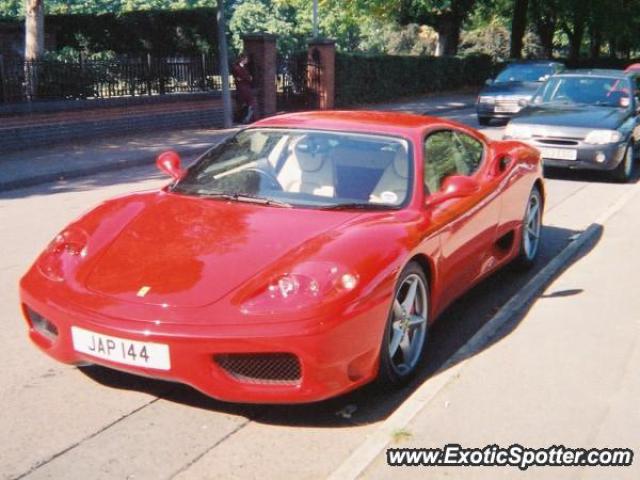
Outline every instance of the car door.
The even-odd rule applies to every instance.
[[[479,188],[476,192],[466,197],[455,199],[427,208],[431,224],[440,225],[440,255],[437,260],[441,286],[440,303],[444,305],[449,303],[476,282],[487,269],[486,262],[491,258],[490,253],[496,238],[496,230],[499,214],[499,201],[493,186],[485,182],[476,174],[487,160],[487,146],[479,139],[463,131],[451,129],[438,131],[428,134],[424,141],[424,186],[426,195],[438,192],[447,176],[454,175],[470,176],[478,180]]]

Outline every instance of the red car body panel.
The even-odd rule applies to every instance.
[[[492,142],[473,129],[437,118],[385,112],[313,112],[280,116],[256,122],[255,127],[279,127],[387,134],[403,137],[412,145],[414,172],[413,196],[403,209],[388,211],[332,211],[297,208],[289,209],[185,196],[164,190],[129,195],[105,202],[68,227],[81,230],[88,238],[85,257],[63,258],[56,268],[63,273],[61,281],[54,281],[42,274],[42,264],[48,261],[46,250],[20,281],[20,294],[32,341],[55,359],[71,364],[96,363],[136,374],[182,382],[216,398],[228,401],[286,403],[317,401],[349,391],[374,379],[377,373],[380,348],[397,278],[410,259],[419,259],[430,280],[430,322],[462,293],[517,255],[522,221],[529,193],[536,184],[542,189],[542,174],[538,151],[518,142]],[[485,160],[474,176],[481,187],[475,194],[428,207],[423,186],[423,140],[437,129],[456,129],[473,136],[485,145]],[[252,301],[272,280],[284,272],[318,272],[326,270],[356,274],[358,281],[355,289],[338,294],[328,290],[317,303],[294,300],[277,309],[251,309]],[[71,339],[71,326],[118,338],[166,344],[170,348],[171,369],[158,370],[120,364],[75,351]],[[218,354],[288,353],[300,360],[300,380],[291,384],[249,383],[233,377],[213,359]],[[33,326],[32,310],[56,326],[57,338],[50,339]],[[514,240],[506,249],[497,239],[513,234]],[[150,287],[148,293],[140,295],[142,285]]]

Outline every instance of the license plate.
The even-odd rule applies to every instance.
[[[573,161],[577,160],[577,149],[544,148],[540,148],[541,156],[544,159],[549,159],[568,160]]]
[[[516,113],[520,111],[520,106],[517,104],[497,104],[495,107],[495,112],[498,113]]]
[[[101,334],[73,326],[71,330],[74,350],[95,357],[118,363],[161,370],[170,370],[170,358],[168,345],[157,343],[135,341]]]

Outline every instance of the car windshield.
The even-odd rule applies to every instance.
[[[240,132],[207,152],[172,189],[178,193],[279,206],[297,206],[313,208],[359,208],[376,209],[400,207],[407,199],[411,189],[412,165],[408,141],[399,138],[375,135],[295,129],[251,128]]]
[[[496,83],[519,82],[540,82],[545,80],[548,76],[553,75],[554,71],[553,67],[542,65],[511,65],[506,68],[497,76],[495,81]]]
[[[575,104],[625,108],[629,107],[631,100],[631,93],[630,82],[626,79],[612,77],[590,76],[561,76],[550,79],[533,98],[533,104]]]

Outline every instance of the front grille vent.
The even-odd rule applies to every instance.
[[[301,373],[301,369],[299,360],[295,355],[288,353],[256,353],[254,354],[223,354],[215,355],[214,359],[221,368],[229,375],[236,380],[245,383],[260,384],[283,385],[294,385],[300,383]]]

